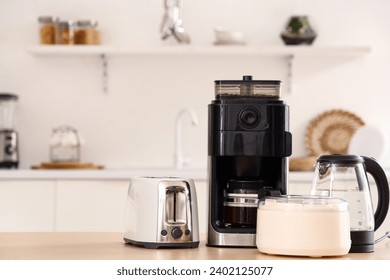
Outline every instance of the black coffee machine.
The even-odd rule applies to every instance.
[[[292,137],[289,131],[289,108],[280,98],[281,81],[253,80],[251,76],[244,76],[242,80],[215,80],[215,90],[216,98],[209,106],[208,150],[209,160],[209,199],[208,246],[223,246],[256,247],[256,237],[257,206],[260,198],[267,195],[287,194],[287,186],[288,158],[291,154],[292,146]]]

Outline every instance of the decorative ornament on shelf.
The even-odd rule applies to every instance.
[[[333,110],[325,111],[312,120],[306,130],[305,139],[306,147],[310,154],[311,155],[317,156],[325,154],[347,154],[350,141],[353,135],[357,129],[365,125],[365,123],[362,118],[351,112],[339,109],[335,109]]]
[[[357,130],[365,125],[364,120],[359,116],[349,111],[341,109],[331,109],[320,114],[311,120],[305,131],[305,147],[308,153],[308,156],[298,157],[293,157],[289,159],[289,171],[313,171],[317,159],[320,155],[335,154],[347,154],[351,139]]]

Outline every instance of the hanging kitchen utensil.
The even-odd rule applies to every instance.
[[[165,0],[164,3],[165,11],[163,17],[162,23],[160,29],[161,39],[165,40],[172,37],[179,43],[186,44],[190,44],[190,38],[183,26],[183,23],[181,18],[182,0]]]

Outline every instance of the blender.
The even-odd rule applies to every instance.
[[[17,95],[10,93],[0,93],[0,168],[17,168],[19,163],[18,150],[18,137],[17,133],[14,128],[14,115],[16,104],[18,97]]]

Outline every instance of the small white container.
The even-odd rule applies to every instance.
[[[350,220],[348,207],[348,203],[341,199],[335,198],[304,196],[282,196],[280,197],[267,197],[260,201],[257,214],[256,244],[260,252],[269,254],[286,255],[319,257],[324,256],[338,256],[348,254],[351,245],[350,234]]]

